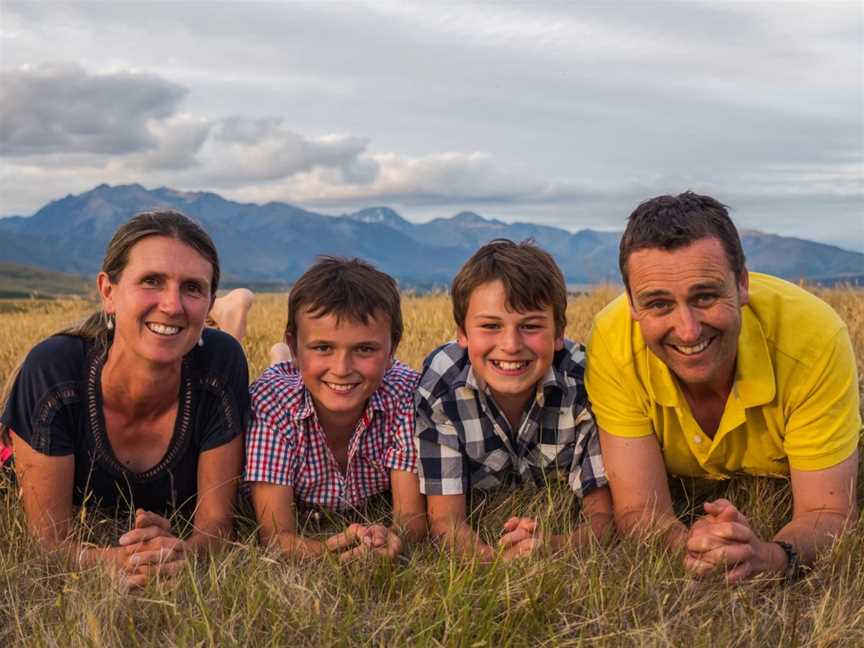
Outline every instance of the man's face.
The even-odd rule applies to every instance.
[[[644,249],[632,253],[628,261],[629,293],[632,316],[638,322],[648,348],[674,372],[684,388],[707,388],[718,392],[729,390],[734,378],[738,339],[741,327],[741,307],[748,302],[748,279],[746,269],[742,274],[741,283],[737,282],[719,238],[706,237],[678,250]]]
[[[556,335],[553,309],[551,305],[536,311],[518,312],[510,309],[503,283],[497,280],[480,285],[471,292],[463,329],[458,330],[458,344],[467,350],[474,373],[485,382],[498,404],[526,401],[532,397],[538,383],[551,365],[555,351],[563,347],[563,339]]]
[[[333,313],[316,318],[303,311],[298,317],[297,340],[289,340],[295,360],[306,387],[310,393],[320,420],[325,427],[330,422],[344,422],[360,419],[369,398],[381,384],[384,374],[391,364],[391,346],[389,318],[379,312],[365,324],[345,318],[338,320]]]

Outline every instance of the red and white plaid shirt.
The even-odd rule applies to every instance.
[[[417,471],[414,441],[414,395],[420,375],[402,363],[396,362],[385,374],[381,385],[371,396],[350,440],[346,472],[344,476],[326,442],[325,433],[318,420],[312,399],[297,368],[290,361],[271,365],[251,387],[252,415],[246,438],[245,481],[292,486],[295,497],[304,503],[331,509],[346,509],[359,506],[369,498],[390,489],[390,470]]]

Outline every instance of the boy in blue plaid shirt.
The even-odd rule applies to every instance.
[[[582,512],[587,522],[569,535],[544,534],[532,518],[512,517],[505,523],[499,543],[504,560],[528,554],[545,545],[553,550],[582,544],[611,528],[611,502],[595,424],[590,412],[584,385],[584,347],[564,338],[567,298],[564,278],[553,257],[532,243],[497,239],[479,249],[455,276],[451,292],[458,341],[438,348],[426,358],[416,398],[416,441],[421,492],[425,493],[432,534],[462,554],[476,553],[482,560],[493,560],[498,550],[482,542],[466,521],[466,495],[473,489],[483,490],[532,482],[540,486],[559,475],[566,475],[573,492],[582,499]]]

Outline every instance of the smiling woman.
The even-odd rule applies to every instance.
[[[219,260],[211,238],[196,224],[176,211],[143,212],[119,228],[110,242],[97,281],[103,310],[35,346],[11,382],[2,419],[4,442],[12,444],[16,472],[30,529],[46,548],[67,552],[83,564],[106,562],[118,568],[131,584],[142,584],[155,574],[170,574],[183,568],[186,553],[216,545],[231,532],[233,501],[241,467],[241,436],[248,411],[248,370],[241,346],[231,335],[204,327],[219,282]],[[73,506],[93,503],[116,514],[135,510],[135,526],[119,538],[118,546],[95,548],[69,540]],[[175,535],[169,518],[175,511],[194,516],[194,532],[183,541]]]

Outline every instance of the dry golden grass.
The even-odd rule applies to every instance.
[[[864,522],[826,554],[812,574],[793,586],[759,582],[731,589],[716,581],[695,582],[685,575],[678,561],[656,548],[623,543],[548,560],[540,558],[484,567],[451,558],[424,544],[396,564],[365,564],[346,569],[329,562],[301,566],[268,557],[253,540],[254,530],[249,522],[241,524],[239,543],[225,554],[196,562],[176,582],[152,584],[140,592],[126,593],[100,568],[81,573],[40,554],[27,537],[15,487],[0,476],[0,645],[75,646],[129,645],[264,646],[301,645],[596,646],[864,646]],[[0,303],[0,380],[4,378],[33,344],[93,308],[91,303],[72,301]],[[704,496],[726,494],[747,512],[757,529],[766,534],[779,527],[791,512],[788,489],[782,481],[747,479],[695,489],[690,485],[675,486],[682,515]],[[572,499],[565,489],[504,494],[477,501],[474,519],[481,533],[492,539],[510,512],[537,514],[549,528],[565,531],[574,523]],[[417,369],[428,350],[455,336],[447,295],[404,298],[405,335],[398,356]],[[266,367],[269,347],[283,335],[286,307],[284,295],[259,295],[251,314],[245,346],[253,379]],[[848,289],[818,291],[848,322],[861,374],[864,357],[864,293]],[[608,286],[570,301],[568,336],[585,341],[592,316],[617,293]],[[94,518],[91,528],[96,537],[111,537],[110,524]]]

